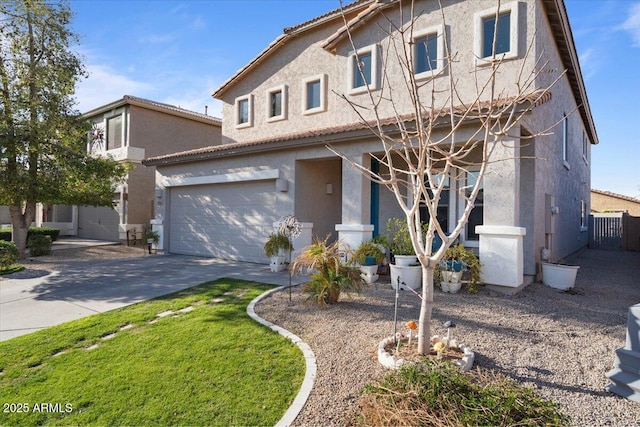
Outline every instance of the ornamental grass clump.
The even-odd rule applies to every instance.
[[[359,410],[350,421],[350,425],[367,426],[487,426],[542,426],[546,425],[565,426],[569,424],[569,417],[558,410],[558,405],[538,397],[532,389],[525,387],[502,375],[477,368],[463,375],[453,364],[425,359],[419,363],[403,365],[401,369],[392,372],[377,383],[366,385],[359,401]]]

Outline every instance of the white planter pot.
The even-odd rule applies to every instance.
[[[455,293],[459,291],[462,285],[461,279],[462,277],[462,272],[446,271],[442,271],[443,280],[441,282],[441,289],[445,292]]]
[[[377,273],[378,268],[377,264],[372,266],[360,266],[361,274],[366,283],[370,284],[375,282],[378,280],[379,276]]]
[[[413,264],[417,264],[418,260],[416,255],[396,255],[394,256],[395,260],[395,265],[402,266],[410,266]]]
[[[285,260],[286,260],[285,256],[272,256],[271,259],[270,266],[270,270],[273,272],[278,272],[283,271],[286,267]]]
[[[572,266],[548,263],[542,263],[542,269],[543,283],[546,285],[555,289],[566,290],[574,287],[577,273],[579,266]]]
[[[409,288],[415,290],[420,289],[422,276],[421,277],[422,270],[421,266],[405,266],[390,264],[390,276],[393,289],[396,289],[397,285],[400,284],[400,289]]]

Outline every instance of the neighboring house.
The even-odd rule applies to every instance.
[[[615,212],[624,212],[636,217],[640,217],[640,199],[597,189],[591,189],[591,211],[600,213]]]
[[[149,229],[150,221],[154,218],[155,168],[141,166],[141,160],[147,157],[164,155],[168,153],[219,144],[221,139],[221,121],[217,118],[166,104],[126,95],[121,99],[92,110],[82,115],[93,124],[88,140],[87,150],[96,155],[108,155],[119,161],[130,161],[134,167],[123,184],[118,187],[114,196],[116,208],[104,207],[53,205],[39,205],[36,224],[61,228],[61,235],[72,235],[84,238],[118,241],[133,237],[134,228],[138,239],[142,237],[143,230]]]
[[[293,245],[298,249],[314,235],[336,237],[353,246],[382,232],[387,218],[402,216],[391,192],[368,181],[348,163],[325,148],[329,143],[352,159],[378,168],[369,153],[381,153],[381,145],[341,97],[363,104],[367,99],[359,74],[354,72],[354,52],[344,24],[346,18],[370,88],[379,91],[382,67],[387,67],[389,77],[400,85],[404,76],[391,61],[381,64],[390,17],[397,18],[397,1],[360,0],[288,29],[212,94],[223,102],[222,145],[147,158],[143,164],[157,167],[158,195],[154,228],[162,233],[161,249],[170,252],[267,263],[261,248],[275,221],[285,214],[294,214],[303,224],[303,238]],[[547,130],[560,123],[556,129],[522,143],[515,137],[516,151],[504,150],[502,162],[491,163],[469,225],[460,238],[465,245],[479,249],[485,283],[514,288],[528,284],[537,274],[543,252],[558,260],[586,246],[589,205],[591,145],[598,141],[563,0],[501,1],[500,16],[511,22],[498,31],[501,39],[507,41],[506,58],[498,83],[507,93],[521,68],[530,69],[542,55],[550,72],[539,75],[530,91],[546,87],[563,70],[567,70],[548,96],[538,102],[516,131],[524,136]],[[417,78],[437,76],[443,69],[440,39],[446,38],[456,56],[460,88],[473,89],[474,70],[482,70],[483,45],[498,3],[491,0],[444,1],[445,27],[436,1],[416,1],[414,38],[434,37],[429,64]],[[450,178],[448,199],[442,201],[440,214],[451,225],[462,203],[457,192],[472,174]],[[400,114],[411,113],[410,104],[399,102]],[[383,118],[394,118],[394,112],[387,106],[382,107]],[[411,16],[405,1],[405,19]]]

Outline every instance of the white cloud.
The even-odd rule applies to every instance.
[[[640,3],[634,3],[629,10],[629,15],[625,21],[620,27],[622,29],[628,31],[633,40],[633,47],[640,47]]]
[[[153,86],[147,83],[134,80],[114,70],[107,66],[97,65],[87,65],[86,68],[89,74],[88,78],[81,81],[77,84],[76,91],[76,97],[78,104],[78,108],[80,112],[86,112],[90,110],[120,99],[125,95],[131,95],[143,97],[154,90]]]

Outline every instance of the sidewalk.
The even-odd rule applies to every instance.
[[[109,260],[69,267],[66,271],[56,272],[42,277],[19,279],[13,279],[7,275],[0,285],[0,341],[94,314],[108,311],[224,277],[229,277],[278,285],[289,285],[288,272],[272,273],[268,265],[179,255],[157,255],[145,257]],[[293,285],[306,281],[305,277],[292,277]]]

